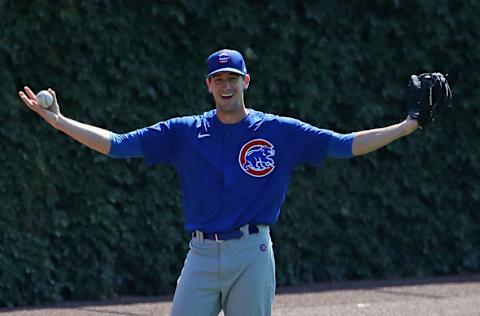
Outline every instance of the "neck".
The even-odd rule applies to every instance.
[[[243,106],[242,108],[236,111],[230,112],[224,112],[217,108],[217,110],[216,114],[219,121],[224,124],[234,124],[239,122],[247,116],[249,110],[247,109]]]

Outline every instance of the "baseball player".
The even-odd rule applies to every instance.
[[[249,88],[250,79],[243,57],[237,50],[223,49],[210,55],[207,60],[206,87],[215,100],[215,109],[196,115],[174,118],[124,134],[119,134],[69,119],[61,114],[55,92],[50,90],[54,97],[54,105],[47,110],[40,107],[32,90],[27,87],[18,94],[25,104],[55,128],[83,144],[101,153],[115,158],[142,157],[149,164],[165,164],[174,167],[178,173],[183,197],[185,228],[192,236],[188,253],[175,292],[171,315],[214,316],[223,309],[225,316],[270,315],[275,289],[275,266],[269,229],[277,220],[294,167],[303,164],[321,166],[326,158],[344,158],[368,153],[418,129],[417,121],[409,117],[401,123],[382,128],[345,134],[315,127],[296,119],[269,114],[247,107],[244,101],[244,93]]]

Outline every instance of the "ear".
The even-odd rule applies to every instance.
[[[247,90],[249,86],[251,78],[250,75],[246,74],[248,75],[245,75],[245,77],[243,81],[244,86],[244,90]]]
[[[210,82],[209,78],[206,78],[205,80],[209,93],[212,93]]]

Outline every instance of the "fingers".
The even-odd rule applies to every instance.
[[[56,94],[54,90],[50,88],[48,88],[48,92],[50,92],[50,95],[51,93],[54,99],[54,104],[58,103],[57,102],[57,99]]]
[[[34,110],[37,104],[36,100],[31,99],[22,91],[20,91],[19,94],[20,97],[23,102],[30,108]]]
[[[36,97],[36,96],[28,86],[25,86],[24,89],[29,98],[35,100],[35,102],[37,98]]]
[[[25,104],[30,106],[33,104],[32,101],[35,101],[35,104],[37,99],[36,96],[28,86],[24,86],[24,91],[19,91],[19,95],[22,100],[23,100]]]
[[[41,116],[48,121],[50,112],[55,115],[59,115],[60,113],[58,102],[55,91],[49,87],[48,90],[54,98],[53,104],[50,108],[46,109],[43,108],[38,104],[36,95],[28,86],[24,86],[24,91],[18,91],[19,96],[26,105],[32,110],[36,112]]]
[[[56,94],[54,90],[50,88],[48,88],[49,93],[51,93],[54,99],[53,104],[49,109],[52,112],[56,114],[60,114],[60,108]]]
[[[33,92],[29,87],[25,86],[24,91],[20,91],[18,92],[19,96],[28,108],[43,117],[45,113],[44,114],[45,110],[37,103],[37,99],[36,96]]]

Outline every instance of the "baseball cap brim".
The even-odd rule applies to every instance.
[[[226,68],[215,69],[217,70],[213,71],[207,75],[207,78],[211,76],[216,73],[223,72],[231,72],[239,74],[245,76],[246,74],[246,73],[239,70],[235,68],[229,67],[224,67]]]

